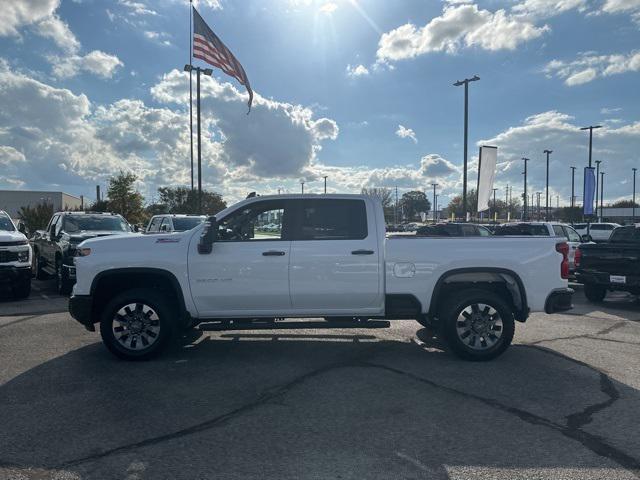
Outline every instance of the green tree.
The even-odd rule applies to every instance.
[[[51,203],[42,202],[34,206],[24,206],[19,209],[18,214],[19,218],[24,222],[29,232],[34,232],[38,230],[44,229],[54,213],[54,209]]]
[[[107,191],[108,201],[108,207],[110,211],[120,214],[132,224],[142,223],[146,218],[143,205],[144,199],[141,193],[135,190],[135,184],[137,177],[134,173],[120,171],[116,176],[110,178]]]
[[[164,213],[198,214],[198,192],[187,187],[160,187],[158,190],[160,198],[158,203],[152,207],[158,209],[164,206]],[[223,209],[227,206],[221,195],[215,192],[204,190],[202,192],[202,213],[209,215],[215,214]]]
[[[449,204],[446,208],[446,216],[450,217],[453,212],[456,219],[465,219],[465,214],[462,203],[462,195],[457,195],[452,198]],[[477,193],[475,189],[471,189],[467,191],[467,212],[470,212],[473,217],[473,212],[477,203]]]
[[[557,215],[561,221],[570,223],[582,221],[583,211],[582,207],[573,206],[575,207],[563,207],[558,210]]]
[[[617,208],[633,208],[633,201],[631,200],[620,200],[611,204],[610,207]],[[635,207],[638,208],[638,204],[636,201]]]
[[[403,194],[399,202],[399,206],[404,215],[407,220],[412,221],[416,219],[421,212],[429,213],[431,205],[426,195],[423,191],[410,191]]]

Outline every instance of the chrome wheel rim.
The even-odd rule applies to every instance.
[[[148,348],[158,341],[160,330],[160,323],[159,318],[155,310],[151,306],[138,302],[128,304],[119,309],[112,320],[112,330],[114,337],[119,344],[128,350],[138,351]]]
[[[489,305],[482,303],[473,303],[462,309],[456,321],[456,330],[459,340],[466,346],[474,350],[486,350],[491,348],[497,344],[502,337],[504,329],[502,319],[496,309]]]

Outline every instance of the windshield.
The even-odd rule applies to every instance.
[[[205,218],[199,217],[183,217],[179,218],[173,218],[174,231],[186,231],[194,228],[204,222]]]
[[[520,224],[514,224],[512,225],[501,225],[496,227],[494,235],[499,236],[549,236],[548,228],[544,225]]]
[[[15,231],[15,228],[11,220],[8,216],[3,215],[1,216],[0,217],[0,231]]]
[[[640,230],[633,226],[629,226],[625,227],[619,227],[614,230],[609,240],[610,243],[615,243],[640,242]]]
[[[114,231],[129,232],[131,230],[127,222],[121,216],[113,216],[83,215],[81,216],[67,216],[64,220],[63,229],[68,233],[73,233],[81,231]]]

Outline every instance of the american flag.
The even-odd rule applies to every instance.
[[[249,95],[248,105],[250,111],[252,105],[253,93],[248,79],[243,67],[231,52],[218,37],[209,27],[193,6],[193,20],[194,24],[193,43],[193,57],[200,59],[213,66],[221,69],[224,73],[237,79],[241,84],[245,86]]]

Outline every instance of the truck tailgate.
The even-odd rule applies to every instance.
[[[626,244],[617,243],[613,244],[586,245],[581,247],[582,254],[580,268],[586,272],[606,272],[612,275],[622,275],[627,276],[640,274],[640,249],[637,244]]]

